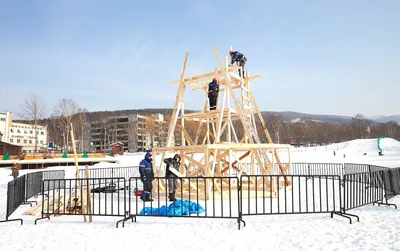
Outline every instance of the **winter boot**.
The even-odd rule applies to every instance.
[[[170,193],[169,196],[169,201],[176,201],[175,197],[175,193]]]

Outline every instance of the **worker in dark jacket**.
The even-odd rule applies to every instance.
[[[231,65],[232,65],[236,62],[238,66],[240,66],[242,67],[243,75],[240,70],[240,69],[238,70],[239,74],[239,76],[243,76],[243,78],[245,77],[244,72],[244,68],[245,64],[247,61],[246,57],[241,53],[237,51],[230,51],[229,53],[231,57]]]
[[[143,192],[140,198],[144,201],[152,201],[151,195],[152,191],[152,182],[154,178],[154,175],[152,163],[152,154],[151,152],[147,152],[144,159],[140,162],[139,167],[140,176],[143,183]]]
[[[208,95],[209,101],[210,110],[216,110],[218,94],[219,92],[219,85],[217,81],[217,78],[213,78],[212,82],[209,83],[208,91]]]
[[[11,177],[12,175],[14,180],[18,178],[19,174],[19,170],[20,168],[19,164],[16,163],[12,165],[12,170]]]
[[[173,158],[168,158],[164,159],[164,163],[166,164],[166,176],[168,179],[169,201],[176,201],[175,194],[177,188],[177,184],[178,176],[176,176],[173,172],[169,171],[173,168],[179,172],[181,158],[179,154],[175,154]]]

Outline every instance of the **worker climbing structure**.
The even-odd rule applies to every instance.
[[[286,166],[282,165],[279,154],[287,154],[285,161],[290,163],[290,146],[273,143],[261,113],[258,108],[255,98],[250,90],[250,82],[262,76],[250,76],[247,71],[244,78],[237,73],[241,66],[229,66],[227,57],[222,61],[216,47],[212,46],[219,67],[208,73],[190,77],[185,77],[189,57],[189,53],[186,54],[183,67],[180,74],[180,80],[169,83],[178,85],[178,90],[168,132],[166,147],[152,148],[153,155],[161,155],[161,159],[154,158],[155,175],[159,177],[165,177],[165,165],[162,161],[171,154],[179,153],[185,165],[181,165],[178,176],[185,177],[228,177],[244,175],[250,175],[285,174]],[[185,197],[194,190],[203,191],[207,200],[212,194],[210,190],[221,191],[221,186],[228,186],[235,189],[235,184],[222,184],[229,181],[225,180],[215,184],[183,184],[182,191],[176,191]],[[184,114],[185,97],[185,93],[188,89],[204,93],[205,103],[202,111]],[[242,187],[255,191],[262,183],[270,188],[271,198],[275,195],[280,186],[289,185],[290,181],[286,179],[282,181],[271,177],[267,180],[268,184],[264,182],[257,182],[257,177],[248,179],[251,184]],[[209,110],[207,94],[209,83],[216,77],[219,84],[219,92],[216,110]],[[177,130],[181,132],[180,142],[175,142],[174,134]],[[189,123],[193,132],[193,124],[197,125],[195,133],[189,133]],[[262,143],[259,132],[265,135],[265,140],[269,143]],[[159,189],[167,189],[164,183]],[[257,130],[256,121],[261,125]]]

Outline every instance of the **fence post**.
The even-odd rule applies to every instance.
[[[14,200],[15,194],[15,180],[12,181],[8,182],[7,187],[7,200],[6,207],[7,205],[6,212],[6,220],[1,220],[0,223],[2,223],[14,221],[20,221],[22,226],[23,223],[23,220],[21,219],[9,219],[9,216],[13,213],[9,211],[11,206],[10,203],[11,198],[15,204],[15,198]],[[12,187],[12,193],[11,195],[10,187]],[[24,181],[25,183],[25,180]]]
[[[246,226],[246,222],[242,219],[242,175],[240,175],[240,180],[237,176],[236,179],[237,179],[238,201],[238,228],[240,231],[241,222],[243,222],[243,226],[245,227]]]

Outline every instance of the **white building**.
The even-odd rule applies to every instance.
[[[33,125],[24,123],[17,123],[13,122],[10,131],[10,139],[9,143],[18,145],[22,145],[22,150],[29,153],[35,151],[35,130]],[[37,135],[38,139],[37,144],[37,151],[47,149],[47,126],[37,126]]]
[[[10,138],[9,129],[11,127],[12,123],[12,113],[8,111],[5,113],[0,113],[0,141],[3,141],[9,143]]]
[[[22,151],[26,151],[28,153],[35,151],[35,130],[33,125],[26,123],[22,123],[12,122],[12,113],[7,111],[6,113],[0,113],[0,140],[9,143],[22,146]],[[37,144],[37,151],[43,149],[47,149],[47,126],[43,126],[39,125],[37,129],[37,135],[38,139]]]

